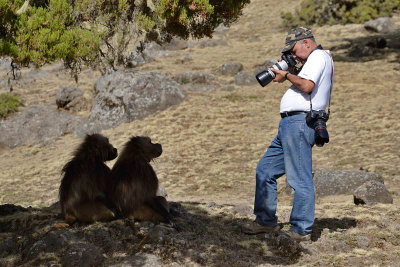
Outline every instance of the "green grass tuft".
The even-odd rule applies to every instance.
[[[8,93],[3,93],[1,94],[0,95],[0,117],[3,118],[4,118],[10,113],[18,111],[18,107],[21,103],[21,102],[18,97],[12,95]]]

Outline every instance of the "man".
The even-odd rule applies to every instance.
[[[274,82],[282,83],[286,80],[293,83],[281,99],[280,112],[282,118],[279,125],[278,133],[265,154],[260,160],[256,169],[256,189],[254,207],[255,221],[243,227],[243,231],[248,234],[253,234],[274,232],[279,230],[276,213],[277,201],[277,185],[276,180],[285,173],[288,184],[295,190],[290,220],[291,226],[288,234],[297,241],[310,240],[310,235],[314,221],[314,212],[315,206],[314,189],[312,173],[312,148],[315,143],[315,129],[306,123],[306,116],[310,109],[317,110],[325,110],[330,98],[330,92],[332,87],[334,70],[332,59],[328,51],[322,50],[322,47],[317,45],[310,29],[305,27],[289,30],[282,52],[290,52],[296,60],[304,64],[298,75],[287,71],[271,69],[275,74]]]

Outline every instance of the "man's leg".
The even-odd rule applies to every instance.
[[[306,235],[311,233],[314,222],[315,197],[314,192],[314,188],[312,174],[312,147],[314,144],[315,134],[314,130],[307,125],[305,121],[305,115],[301,114],[285,118],[285,122],[282,128],[282,144],[284,152],[284,157],[287,181],[290,186],[295,190],[292,210],[290,218],[291,230],[301,235]]]
[[[281,142],[278,134],[272,142],[264,155],[259,162],[256,169],[256,188],[254,206],[254,213],[256,216],[256,222],[261,225],[268,226],[276,226],[278,219],[276,215],[277,201],[277,184],[276,179],[283,175],[285,170],[283,152]]]

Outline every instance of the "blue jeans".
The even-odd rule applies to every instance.
[[[288,184],[294,189],[293,205],[290,219],[291,227],[290,229],[302,235],[311,233],[314,220],[315,199],[312,173],[312,150],[315,140],[315,130],[307,125],[305,118],[306,114],[298,114],[281,119],[277,135],[258,164],[256,170],[256,188],[254,208],[254,213],[256,216],[256,222],[261,225],[272,226],[277,224],[276,207],[277,209],[277,184],[276,180],[285,173]]]

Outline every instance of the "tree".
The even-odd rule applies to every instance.
[[[160,43],[168,42],[175,36],[186,39],[190,37],[199,38],[206,36],[211,37],[214,29],[221,23],[227,26],[236,20],[241,15],[243,7],[251,0],[82,0],[0,0],[0,56],[10,56],[14,62],[23,65],[32,64],[39,66],[61,59],[76,76],[83,65],[92,66],[101,66],[102,71],[110,67],[114,68],[125,63],[128,49],[143,47],[143,43],[153,41]]]

